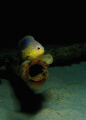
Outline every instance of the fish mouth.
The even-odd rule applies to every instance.
[[[41,54],[45,53],[44,52],[44,50],[41,50]]]

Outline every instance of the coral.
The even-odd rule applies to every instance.
[[[52,63],[53,62],[53,58],[51,54],[45,54],[47,55],[44,54],[40,56],[39,55],[38,59],[43,61],[48,65]]]
[[[48,77],[48,66],[51,62],[52,64],[53,59],[51,55],[50,54],[44,55],[44,54],[39,57],[36,59],[32,61],[27,60],[23,61],[22,62],[19,56],[18,58],[18,54],[14,56],[4,56],[0,58],[0,78],[2,78],[5,76],[3,75],[7,73],[8,76],[10,72],[15,73],[15,75],[19,76],[30,88],[34,89],[38,89],[43,86],[45,82]]]
[[[53,62],[53,58],[51,54],[48,54],[44,56],[46,57],[42,60],[44,61],[48,64],[51,64]]]
[[[12,67],[15,73],[22,78],[25,83],[26,81],[26,83],[30,88],[34,89],[38,89],[44,85],[46,78],[47,80],[48,74],[48,70],[46,65],[43,61],[39,60],[35,60],[31,62],[27,61],[26,63],[25,60],[23,64],[22,62],[20,66],[19,63],[12,65]]]
[[[65,65],[69,65],[73,63],[79,63],[81,61],[86,61],[86,41],[85,43],[75,44],[74,44],[70,46],[59,47],[58,49],[58,46],[55,50],[54,48],[49,50],[48,53],[50,53],[53,57],[54,61],[53,59],[53,63],[52,66],[53,64],[62,66]]]

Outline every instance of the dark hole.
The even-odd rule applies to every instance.
[[[39,74],[40,73],[44,72],[43,71],[42,69],[43,69],[42,65],[36,64],[32,65],[29,69],[29,73],[31,77],[33,77]]]

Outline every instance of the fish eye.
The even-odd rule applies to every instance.
[[[41,47],[37,47],[38,51],[40,48]]]

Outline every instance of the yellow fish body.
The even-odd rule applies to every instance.
[[[27,60],[31,61],[37,58],[44,53],[44,47],[31,36],[29,35],[27,36],[26,36],[19,41],[18,46],[19,47],[21,56],[23,61]]]

